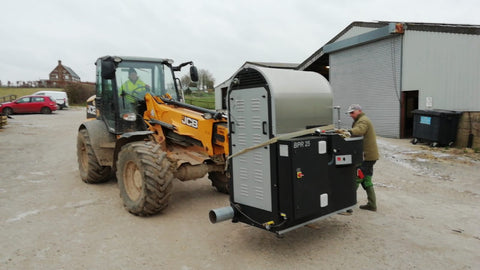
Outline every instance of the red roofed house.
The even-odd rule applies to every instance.
[[[58,60],[58,65],[50,72],[49,77],[49,84],[53,86],[59,87],[63,87],[68,82],[80,82],[80,78],[71,68],[66,66],[62,64],[61,60]]]

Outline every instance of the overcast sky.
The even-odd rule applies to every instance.
[[[178,63],[192,60],[198,68],[210,71],[218,84],[229,78],[245,61],[278,62],[300,63],[354,21],[391,21],[472,24],[480,25],[480,5],[476,0],[436,1],[404,1],[368,0],[357,1],[337,0],[278,0],[274,1],[252,0],[233,1],[223,0],[65,0],[11,0],[0,2],[0,79],[2,83],[46,79],[59,60],[78,74],[82,81],[94,81],[95,59],[105,55],[121,55],[169,58]]]

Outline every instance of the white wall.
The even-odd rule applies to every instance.
[[[402,37],[399,36],[390,38],[336,52],[330,54],[330,81],[332,86],[334,101],[333,105],[338,105],[342,107],[341,112],[341,119],[344,128],[350,127],[352,123],[352,119],[345,112],[349,105],[357,103],[363,107],[363,111],[367,114],[372,121],[375,127],[376,133],[381,136],[398,138],[400,135],[400,85],[401,45]],[[334,121],[338,116],[334,114]]]
[[[432,109],[442,109],[464,111],[480,111],[480,35],[474,35],[418,31],[408,31],[404,33],[402,90],[419,90],[419,109],[426,109],[426,97],[432,97]]]

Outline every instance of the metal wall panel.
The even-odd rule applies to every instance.
[[[237,153],[246,148],[260,144],[270,139],[270,135],[266,129],[266,135],[263,131],[263,122],[269,124],[268,113],[268,100],[264,97],[269,95],[264,87],[260,87],[233,91],[230,95],[231,102],[230,115],[230,121],[233,122],[234,129],[231,133],[232,153]],[[270,163],[270,145],[258,148],[233,158],[232,164],[233,174],[235,176],[233,188],[235,202],[268,211],[272,210]]]
[[[480,35],[417,31],[406,31],[403,50],[404,54],[402,81],[403,90],[419,90],[419,109],[427,109],[427,98],[431,99],[432,109],[441,109],[467,111],[480,111]]]
[[[400,90],[401,54],[402,36],[398,36],[336,52],[330,54],[330,81],[333,92],[333,104],[341,106],[341,120],[343,128],[350,128],[353,121],[348,115],[344,113],[350,104],[357,103],[361,105],[364,111],[373,122],[377,135],[396,138],[400,138],[400,99],[401,95]],[[334,114],[335,119],[338,114]]]

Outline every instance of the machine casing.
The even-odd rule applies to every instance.
[[[352,138],[346,140],[335,133],[321,132],[309,136],[286,139],[254,149],[232,158],[230,162],[230,200],[235,212],[232,220],[246,223],[278,233],[282,233],[330,214],[350,208],[356,204],[355,175],[356,167],[362,160],[362,138]],[[228,101],[230,144],[230,154],[234,154],[245,149],[289,133],[330,124],[332,120],[332,95],[329,82],[318,73],[264,68],[253,66],[249,66],[236,73],[228,91]]]
[[[273,169],[277,171],[278,178],[278,205],[279,213],[287,214],[287,222],[277,230],[287,231],[292,227],[300,224],[309,223],[319,218],[341,211],[345,211],[356,204],[356,185],[354,179],[356,170],[354,165],[362,162],[362,138],[350,138],[344,139],[335,133],[326,133],[321,135],[289,139],[277,142],[277,161]]]

